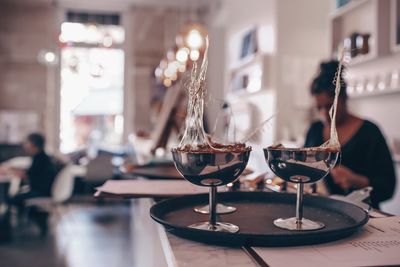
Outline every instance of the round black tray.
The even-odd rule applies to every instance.
[[[240,246],[244,245],[259,246],[290,246],[316,244],[337,240],[349,236],[368,222],[368,215],[364,210],[352,204],[324,197],[307,195],[304,196],[304,217],[323,222],[326,227],[315,231],[291,231],[278,228],[273,225],[273,221],[278,218],[294,217],[296,195],[285,193],[253,192],[227,192],[218,194],[218,201],[235,206],[238,210],[234,213],[217,216],[219,221],[229,222],[238,225],[240,229],[238,233],[225,233],[194,229],[187,226],[197,222],[208,221],[208,215],[200,214],[193,211],[193,207],[208,204],[208,194],[202,194],[179,197],[166,200],[154,204],[149,213],[153,219],[166,227],[166,229],[177,236],[205,243],[228,246]]]

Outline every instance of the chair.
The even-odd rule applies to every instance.
[[[26,206],[31,207],[35,206],[36,207],[47,212],[50,212],[59,205],[64,203],[70,199],[73,193],[75,177],[85,175],[86,170],[85,167],[74,165],[69,164],[62,169],[56,177],[51,190],[51,197],[39,197],[30,199],[26,201]]]
[[[59,206],[67,202],[71,197],[73,193],[74,188],[75,176],[83,176],[86,172],[86,168],[81,166],[76,165],[68,164],[59,172],[55,178],[54,182],[51,189],[51,197],[40,197],[29,199],[24,203],[28,209],[36,208],[40,211],[44,211],[46,215],[42,215],[39,222],[39,227],[42,235],[46,235],[48,227],[47,225],[47,213],[53,213],[57,222],[61,217],[58,210]]]
[[[31,157],[19,156],[20,157],[15,157],[8,160],[2,163],[5,166],[12,168],[20,169],[24,170],[28,169],[31,165],[32,163],[32,159]]]
[[[10,181],[10,185],[8,191],[8,197],[11,198],[17,195],[20,189],[21,181],[21,179],[17,177],[12,177]]]
[[[86,190],[91,189],[93,185],[95,186],[99,185],[103,183],[114,176],[114,168],[115,168],[112,163],[112,156],[108,155],[98,155],[97,157],[89,161],[87,165],[87,172],[85,176],[84,175],[84,180],[87,186]]]

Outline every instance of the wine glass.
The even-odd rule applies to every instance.
[[[239,231],[239,227],[230,223],[217,221],[216,214],[216,210],[217,186],[221,186],[235,181],[243,171],[247,165],[251,149],[250,146],[240,151],[230,151],[232,152],[215,150],[211,151],[187,151],[176,149],[172,149],[173,160],[177,169],[187,181],[200,186],[205,186],[209,187],[209,222],[201,222],[190,225],[189,227],[204,230],[235,233],[235,232]]]
[[[235,125],[233,116],[232,109],[228,102],[222,101],[221,109],[216,119],[212,136],[213,140],[219,143],[227,143],[234,144],[236,140]],[[216,214],[227,214],[235,212],[237,209],[236,207],[227,205],[222,203],[216,203]],[[194,208],[195,212],[203,214],[209,214],[210,209],[208,204],[206,205]],[[219,122],[224,122],[225,131],[219,133],[216,129]]]
[[[313,147],[315,148],[295,148],[269,147],[264,149],[264,155],[271,170],[278,176],[288,182],[292,182],[297,184],[296,211],[296,216],[291,218],[279,218],[274,221],[274,225],[284,229],[300,231],[315,230],[322,229],[325,225],[321,222],[314,221],[304,218],[303,217],[303,195],[304,183],[313,183],[325,177],[335,165],[337,161],[340,152],[339,148]]]

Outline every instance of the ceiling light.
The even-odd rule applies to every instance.
[[[165,79],[163,82],[164,86],[166,87],[170,87],[172,85],[172,81],[169,79]]]
[[[203,38],[201,34],[198,30],[194,29],[190,30],[186,38],[186,42],[190,49],[198,49],[202,47],[203,43]]]
[[[155,76],[157,77],[161,77],[163,73],[162,69],[159,67],[158,66],[155,70]]]
[[[46,52],[44,55],[44,59],[47,61],[45,62],[52,63],[54,62],[56,58],[55,53],[48,51],[50,52]]]
[[[199,51],[197,50],[192,50],[190,53],[190,59],[193,61],[199,60],[198,59],[200,55]]]
[[[176,54],[176,58],[178,61],[183,63],[187,61],[188,59],[189,49],[185,47],[183,47],[179,49]]]
[[[182,73],[186,71],[186,65],[183,64],[179,66],[178,71]]]

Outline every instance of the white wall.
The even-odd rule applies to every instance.
[[[228,66],[231,64],[233,55],[229,52],[230,41],[235,34],[251,26],[272,25],[273,21],[275,0],[257,0],[239,1],[221,0],[218,4],[210,5],[211,10],[205,19],[209,32],[210,40],[209,63],[207,86],[209,94],[211,94],[213,98],[222,99],[226,96],[229,83],[229,75]],[[209,103],[208,111],[209,121],[212,126],[217,116],[219,107],[222,103]]]
[[[271,67],[268,71],[273,89],[277,94],[277,108],[279,112],[277,123],[277,139],[285,139],[302,135],[308,126],[311,99],[308,88],[320,61],[329,57],[329,50],[330,36],[329,25],[330,2],[326,1],[312,0],[293,1],[287,0],[273,1],[275,0],[264,1],[260,0],[236,1],[222,0],[221,4],[208,20],[210,30],[216,27],[224,28],[226,48],[230,47],[236,34],[252,26],[258,26],[269,27],[272,34],[268,36],[264,35],[260,36],[260,40],[272,43]],[[225,64],[220,64],[219,68],[224,68],[224,89],[226,93],[229,83],[229,67],[235,56],[222,48],[218,48],[219,52],[215,53],[220,55],[225,54]],[[220,87],[213,88],[213,74],[209,74],[209,89],[211,93],[221,96]],[[211,49],[216,45],[211,38]],[[210,58],[210,66],[213,62],[213,58]],[[220,75],[217,79],[223,79]]]
[[[39,120],[38,129],[47,136],[47,148],[52,151],[57,147],[58,133],[57,134],[58,127],[56,122],[58,121],[57,110],[57,81],[59,74],[57,67],[46,67],[38,62],[37,57],[41,49],[55,49],[54,39],[59,30],[56,8],[49,3],[44,2],[32,3],[25,5],[21,3],[15,3],[11,1],[2,1],[0,11],[0,110],[8,110],[32,112],[38,116]]]
[[[269,145],[277,140],[300,136],[302,136],[309,125],[309,117],[311,102],[308,88],[320,60],[329,57],[329,19],[330,5],[329,1],[309,0],[294,1],[286,0],[271,0],[267,1],[259,0],[237,1],[222,0],[220,5],[214,9],[207,21],[212,34],[214,28],[220,28],[219,37],[224,31],[225,48],[211,39],[210,67],[217,62],[219,71],[215,73],[209,71],[208,87],[211,94],[220,97],[227,96],[229,84],[229,68],[238,56],[234,51],[235,43],[240,41],[240,32],[254,26],[268,30],[259,32],[259,38],[263,47],[261,49],[264,55],[268,54],[268,62],[265,70],[269,80],[264,92],[241,97],[242,105],[247,101],[256,102],[265,118],[278,110],[278,115],[276,121],[276,128],[274,125],[263,132],[263,139],[254,150],[252,158],[257,158],[258,166],[265,163],[262,154],[256,152],[262,148]],[[215,106],[211,109],[216,112],[217,108]],[[222,82],[225,89],[220,88]],[[224,65],[219,61],[225,60]],[[223,75],[220,74],[223,68]],[[215,118],[211,116],[211,121]]]
[[[329,57],[329,39],[330,41],[329,22],[330,5],[329,1],[311,0],[294,1],[286,0],[277,1],[277,16],[276,27],[277,39],[275,68],[276,72],[276,81],[278,118],[277,123],[277,139],[293,139],[304,135],[309,126],[310,116],[310,108],[312,105],[312,99],[309,90],[310,83],[317,70],[320,61]]]
[[[216,26],[209,29],[209,36],[211,44],[209,48],[209,62],[207,76],[207,88],[209,96],[215,99],[224,99],[225,75],[225,55],[224,51],[226,45],[225,38],[225,30],[224,26]],[[218,101],[209,101],[207,104],[207,109],[206,114],[210,128],[214,128],[215,121],[219,111],[220,111],[221,103]]]
[[[241,41],[240,33],[251,27],[273,27],[275,10],[275,0],[257,0],[239,1],[223,0],[211,6],[211,11],[205,20],[209,29],[210,41],[209,65],[207,85],[208,91],[212,98],[223,99],[227,98],[230,79],[230,73],[229,69],[232,64],[239,56],[238,51],[233,51],[232,46]],[[243,108],[249,103],[259,106],[260,120],[267,117],[273,113],[274,108],[274,95],[272,91],[264,91],[251,96],[244,96],[237,102],[232,104]],[[266,166],[262,151],[262,143],[265,146],[271,142],[271,132],[265,133],[268,129],[264,133],[263,137],[258,144],[251,143],[253,150],[250,165],[258,171],[265,171]],[[207,109],[210,125],[213,126],[216,118],[220,110],[221,102],[209,102]],[[273,42],[270,35],[263,41],[272,44]],[[241,123],[238,117],[236,123]]]

